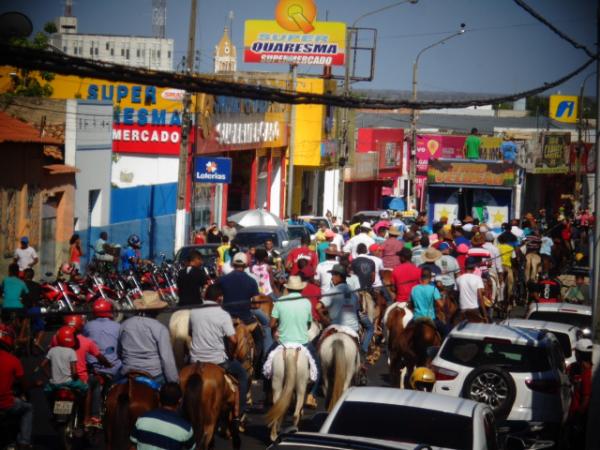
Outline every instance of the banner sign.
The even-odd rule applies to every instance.
[[[577,158],[579,152],[579,161],[581,173],[594,174],[596,169],[595,158],[595,148],[594,144],[585,142],[580,145],[574,142],[570,146],[570,173],[577,173]]]
[[[181,132],[181,126],[157,125],[141,125],[135,124],[131,125],[125,124],[113,123],[112,136],[112,147],[114,152],[121,153],[153,154],[170,155],[179,155],[180,150]],[[190,140],[194,137],[192,133]]]
[[[244,40],[244,62],[255,63],[273,63],[319,65],[345,65],[345,55],[346,25],[340,22],[316,22],[317,10],[314,0],[280,0],[275,9],[275,20],[249,20],[245,21]]]
[[[427,176],[428,183],[435,184],[469,185],[490,186],[496,186],[513,187],[515,180],[515,173],[513,165],[502,163],[476,162],[458,161],[457,162],[438,160],[430,160]]]
[[[416,147],[416,152],[417,164],[416,169],[418,173],[426,174],[428,170],[429,161],[435,159],[444,158],[449,159],[462,157],[464,144],[466,136],[436,135],[417,135]]]
[[[451,224],[454,220],[458,218],[458,204],[442,203],[434,203],[434,213],[433,218],[434,222],[438,222],[442,217],[446,217],[448,219],[447,223]]]
[[[576,123],[578,115],[578,96],[555,95],[551,95],[549,102],[549,112],[550,118],[560,122],[571,123]]]
[[[568,165],[570,149],[570,133],[544,133],[541,138],[541,153],[540,157],[536,159],[533,174],[565,174],[569,172],[569,165]]]
[[[232,162],[231,158],[217,157],[194,157],[194,168],[193,181],[199,183],[231,183],[232,166]]]

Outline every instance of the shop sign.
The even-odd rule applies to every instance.
[[[513,187],[515,180],[515,174],[513,165],[504,163],[474,162],[431,160],[429,166],[427,179],[430,184],[476,185],[483,186],[498,186]]]
[[[570,135],[570,133],[544,133],[541,138],[541,152],[540,157],[536,159],[533,174],[565,174],[569,172]]]
[[[560,122],[571,123],[576,123],[578,115],[578,96],[556,95],[551,95],[549,101],[549,112],[550,118]]]
[[[442,158],[447,159],[458,158],[462,158],[464,144],[466,136],[436,135],[417,135],[416,145],[417,171],[419,173],[426,174],[428,169],[429,161]]]
[[[275,20],[249,20],[245,21],[244,40],[244,62],[257,63],[274,63],[316,65],[345,65],[345,55],[346,25],[340,22],[316,22],[317,8],[313,0],[280,0],[275,9]]]
[[[232,162],[231,158],[217,157],[194,157],[194,168],[193,181],[199,183],[231,183],[232,166]]]
[[[113,151],[121,153],[138,153],[153,154],[178,155],[180,150],[181,132],[181,127],[165,125],[161,126],[147,125],[148,126],[118,124],[114,123],[112,133]]]
[[[280,123],[276,121],[262,121],[258,122],[235,122],[231,123],[227,122],[218,123],[215,127],[217,135],[217,143],[224,145],[256,144],[274,141],[278,140],[282,132],[280,129]]]

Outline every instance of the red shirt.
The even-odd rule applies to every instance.
[[[396,301],[401,302],[408,302],[412,288],[420,283],[421,269],[408,261],[397,266],[393,271],[392,276],[396,289]]]
[[[79,342],[79,348],[75,350],[77,357],[76,369],[79,377],[84,383],[87,383],[89,378],[87,368],[86,354],[90,354],[92,356],[96,357],[101,354],[96,343],[92,340],[80,334],[77,335]],[[56,335],[52,338],[50,346],[52,347],[57,346]]]
[[[591,396],[592,384],[592,372],[591,368],[582,371],[580,363],[574,363],[569,366],[567,370],[573,389],[572,399],[569,411],[570,415],[577,413],[584,413],[588,411],[580,411],[582,399],[587,396],[587,397]]]
[[[287,260],[287,264],[292,264],[291,274],[294,275],[298,273],[297,261],[302,258],[309,260],[309,263],[315,270],[318,264],[318,260],[317,253],[307,247],[300,247],[292,250],[288,255]]]
[[[0,349],[0,410],[4,410],[10,408],[14,405],[15,398],[12,389],[14,384],[17,379],[24,376],[24,372],[23,367],[18,358],[6,351]]]
[[[201,245],[206,243],[206,240],[204,236],[197,234],[194,238],[194,244],[197,245]]]
[[[311,302],[312,307],[311,309],[313,320],[317,321],[321,320],[316,310],[316,306],[320,299],[321,295],[321,291],[320,287],[319,287],[314,284],[309,282],[305,288],[301,291],[301,295],[306,298]]]
[[[460,254],[458,255],[457,255],[456,259],[460,268],[461,273],[465,273],[465,266],[467,255],[465,254]]]

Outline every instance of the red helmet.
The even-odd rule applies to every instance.
[[[113,312],[113,307],[112,303],[102,298],[100,298],[93,303],[93,312],[96,317],[101,317],[112,318]]]
[[[9,349],[13,348],[15,341],[15,334],[13,328],[8,325],[4,324],[0,324],[0,344],[2,344]]]
[[[63,274],[67,274],[68,275],[73,273],[74,269],[74,268],[71,264],[67,263],[63,263],[61,266],[60,270]]]
[[[81,315],[68,315],[64,317],[63,322],[65,326],[73,327],[74,328],[79,331],[83,328],[84,324],[85,321],[83,316]]]
[[[64,347],[74,348],[76,344],[76,329],[70,326],[62,326],[58,331],[56,335],[58,345]]]

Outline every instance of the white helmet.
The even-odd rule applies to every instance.
[[[580,352],[585,352],[585,353],[594,351],[593,350],[593,343],[590,339],[584,338],[585,339],[580,339],[576,342],[575,347],[576,350]]]

